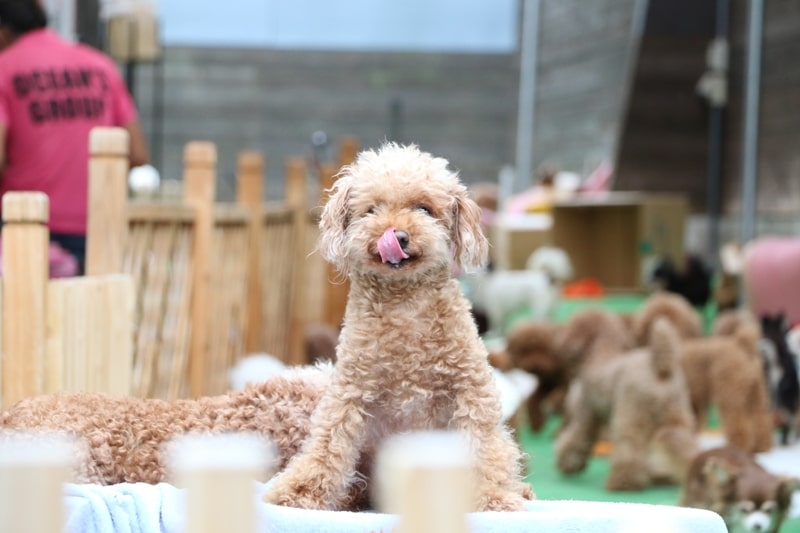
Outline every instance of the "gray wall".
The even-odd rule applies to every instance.
[[[158,113],[153,66],[143,65],[137,69],[136,93],[144,124],[154,143],[154,155],[165,177],[180,177],[182,145],[191,139],[207,139],[218,143],[220,166],[219,198],[232,199],[235,158],[239,150],[255,148],[267,154],[268,196],[275,199],[283,195],[282,164],[287,156],[311,154],[309,138],[314,130],[325,130],[334,144],[343,135],[357,135],[365,146],[377,146],[384,138],[421,144],[422,148],[450,159],[466,181],[495,180],[500,167],[514,162],[519,54],[445,54],[330,52],[169,47],[163,61],[163,117]],[[694,94],[694,85],[704,67],[705,44],[709,35],[708,0],[651,0],[647,30],[640,49],[631,48],[636,0],[541,0],[538,76],[533,152],[533,169],[544,163],[584,173],[601,159],[618,157],[618,188],[684,192],[691,196],[696,213],[705,211],[706,119],[704,103]],[[766,1],[760,134],[758,204],[762,211],[796,212],[800,207],[800,63],[794,60],[800,53],[800,3],[795,0]],[[741,174],[741,118],[746,2],[731,1],[730,101],[725,116],[725,149],[723,171],[723,210],[728,214],[738,212]],[[676,18],[674,13],[685,9],[700,9],[698,16]]]
[[[343,135],[357,135],[364,146],[377,146],[384,138],[405,142],[415,142],[428,151],[449,158],[467,181],[494,180],[501,165],[512,160],[513,130],[516,102],[516,63],[512,55],[484,55],[368,53],[169,48],[164,59],[163,145],[161,167],[165,176],[179,176],[183,143],[193,139],[207,139],[218,143],[220,170],[223,180],[219,190],[220,197],[229,197],[237,151],[250,147],[264,151],[268,161],[268,197],[282,197],[282,163],[287,156],[310,154],[310,133],[323,129],[334,143]],[[155,131],[153,67],[142,67],[138,76],[137,98],[147,132]],[[394,123],[390,117],[393,102],[400,111]]]

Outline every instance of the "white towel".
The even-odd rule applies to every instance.
[[[629,533],[644,531],[678,533],[700,531],[707,533],[726,533],[724,522],[717,514],[707,511],[662,505],[570,501],[540,500],[528,503],[528,512],[500,513],[493,512],[473,513],[468,516],[471,531],[477,533],[510,533],[535,531],[539,533]],[[167,484],[151,485],[138,483],[107,486],[68,484],[66,490],[67,533],[183,533],[183,490]],[[265,504],[260,500],[266,485],[254,482],[254,500],[259,510],[259,533],[298,533],[324,532],[329,533],[389,531],[397,524],[397,516],[379,513],[357,513],[303,510]]]

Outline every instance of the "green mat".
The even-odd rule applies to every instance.
[[[520,429],[518,438],[523,448],[530,457],[528,480],[539,498],[549,500],[561,500],[570,499],[588,501],[623,502],[669,505],[677,505],[680,495],[679,486],[651,487],[641,492],[610,492],[603,489],[609,472],[609,463],[606,457],[594,457],[589,463],[585,471],[574,476],[564,476],[556,469],[553,443],[559,422],[558,418],[551,418],[541,433],[534,433],[525,423]],[[557,322],[563,322],[580,309],[597,306],[617,312],[626,313],[637,311],[646,298],[644,294],[610,294],[600,298],[585,298],[563,299],[558,303],[553,319]],[[717,312],[712,303],[700,312],[704,320],[706,331],[709,331]],[[781,533],[800,533],[800,517],[784,522]],[[511,323],[528,318],[523,310],[512,316]],[[712,413],[710,425],[714,426],[716,420]]]
[[[573,476],[564,476],[556,469],[554,446],[555,434],[560,421],[552,416],[541,433],[535,433],[525,424],[519,429],[518,438],[524,451],[530,456],[529,473],[526,479],[531,483],[538,498],[545,500],[569,500],[642,503],[665,505],[677,505],[680,495],[679,486],[663,486],[653,487],[637,492],[610,492],[603,489],[609,472],[609,465],[607,457],[593,457],[583,472]],[[781,533],[800,533],[800,517],[784,522]]]

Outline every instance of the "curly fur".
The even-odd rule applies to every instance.
[[[608,490],[641,490],[654,483],[681,481],[697,445],[693,433],[694,423],[685,382],[678,364],[679,342],[676,332],[666,320],[656,320],[649,338],[649,346],[626,352],[630,339],[620,317],[610,312],[593,309],[591,315],[580,316],[572,326],[581,338],[574,349],[585,351],[583,364],[570,389],[567,401],[568,422],[556,440],[557,467],[567,475],[584,470],[601,428],[607,425],[612,446],[609,477],[605,483]]]
[[[435,158],[413,146],[386,144],[377,151],[367,150],[339,175],[321,215],[319,249],[324,257],[350,278],[350,289],[332,382],[313,415],[311,436],[264,495],[268,502],[310,509],[349,509],[364,506],[375,453],[386,437],[403,432],[431,429],[455,429],[467,435],[474,449],[478,475],[476,510],[522,510],[524,498],[534,497],[529,485],[521,480],[523,457],[511,434],[502,424],[499,397],[483,345],[457,280],[451,277],[451,267],[481,267],[487,256],[487,242],[479,227],[480,210],[444,159]],[[396,264],[382,262],[378,242],[392,228],[406,233],[402,250],[410,257]]]
[[[652,324],[657,317],[666,317],[677,331],[681,338],[685,339],[701,337],[703,333],[702,321],[699,315],[687,300],[681,295],[659,291],[651,295],[634,315],[632,328],[638,343],[642,345],[646,344]]]
[[[33,397],[22,400],[0,415],[0,428],[4,433],[15,430],[68,432],[76,437],[80,445],[88,451],[79,461],[76,481],[104,484],[127,482],[159,483],[166,480],[167,472],[162,446],[174,436],[185,433],[254,432],[266,437],[278,448],[278,467],[286,464],[308,434],[311,414],[329,381],[331,371],[315,368],[303,368],[291,371],[240,391],[219,396],[169,402],[157,399],[119,398],[93,393],[63,393]]]
[[[722,428],[728,442],[748,452],[759,452],[768,450],[772,447],[771,430],[772,426],[767,389],[758,348],[760,327],[745,314],[721,316],[714,330],[723,332],[730,331],[729,335],[699,336],[699,317],[685,300],[677,296],[658,294],[648,299],[637,317],[637,332],[641,335],[640,331],[659,317],[665,318],[682,332],[680,363],[686,378],[698,430],[705,428],[710,407],[715,405],[719,413]]]

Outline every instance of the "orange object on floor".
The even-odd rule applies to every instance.
[[[600,297],[604,296],[605,292],[603,286],[596,279],[590,278],[585,278],[566,284],[562,290],[562,297],[567,298]]]

